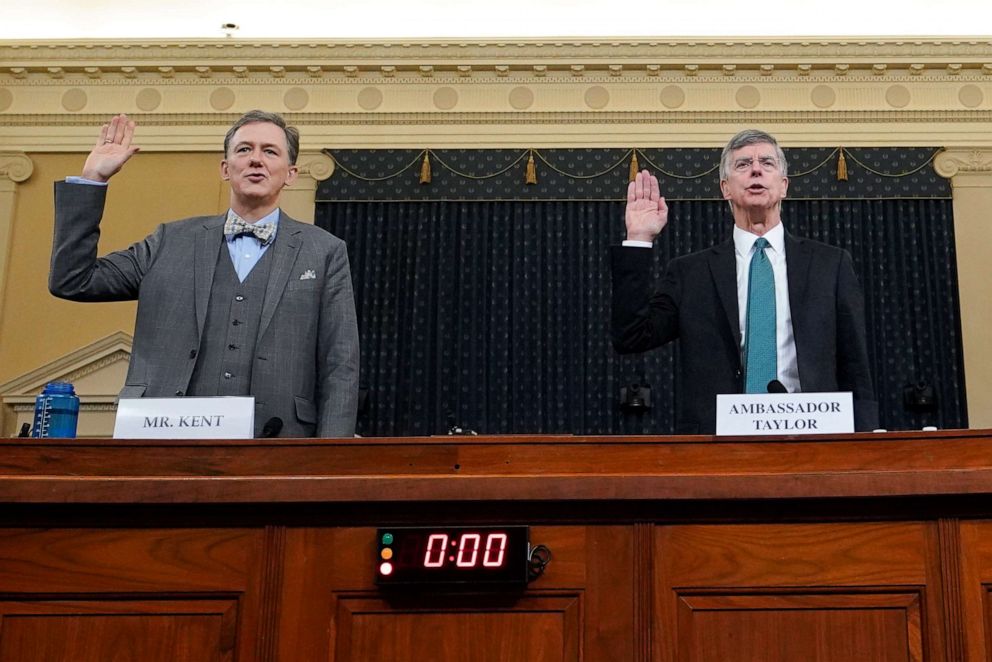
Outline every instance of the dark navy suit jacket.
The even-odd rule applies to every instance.
[[[678,434],[714,434],[717,394],[743,392],[743,376],[734,242],[730,240],[706,250],[672,259],[660,283],[652,294],[651,271],[652,249],[612,246],[613,296],[612,328],[614,346],[620,353],[643,352],[679,338],[680,344],[676,428]],[[856,430],[870,430],[878,426],[878,412],[868,362],[863,297],[849,253],[841,249],[785,233],[785,244],[789,295],[801,390],[805,392],[852,391]]]

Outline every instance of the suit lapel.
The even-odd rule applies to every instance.
[[[724,312],[732,336],[739,349],[741,341],[737,287],[736,262],[734,243],[732,239],[714,247],[708,257],[710,269],[713,277],[716,291]]]
[[[806,299],[806,292],[810,277],[811,253],[809,248],[804,241],[795,238],[786,231],[785,236],[785,244],[789,297],[794,337],[796,341],[797,350],[803,344],[799,341],[802,336],[805,310],[803,303]]]
[[[198,338],[202,336],[205,324],[210,295],[219,252],[223,238],[223,225],[226,219],[226,215],[206,218],[198,230],[195,242],[194,268],[194,296]]]
[[[299,237],[300,229],[296,226],[297,222],[280,212],[279,226],[275,240],[268,251],[272,253],[272,262],[265,294],[258,333],[258,338],[262,338],[273,316],[287,284],[301,247],[301,242]]]

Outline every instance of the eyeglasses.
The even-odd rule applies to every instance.
[[[778,164],[776,158],[766,156],[757,158],[757,160],[762,170],[766,172],[775,172],[778,168]],[[737,158],[733,163],[733,169],[737,172],[747,172],[753,167],[754,159],[750,157]]]

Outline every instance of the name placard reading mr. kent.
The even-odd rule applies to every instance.
[[[717,412],[716,435],[783,435],[806,434],[849,433],[854,432],[853,400],[851,392],[831,392],[825,393],[739,394],[722,394],[717,396]]]
[[[123,398],[119,401],[113,438],[130,439],[248,439],[254,436],[254,397],[184,397],[180,398]]]

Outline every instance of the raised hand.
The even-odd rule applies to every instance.
[[[643,170],[636,175],[635,180],[628,185],[625,219],[628,240],[636,240],[652,242],[667,224],[668,216],[668,209],[665,200],[660,194],[658,180],[647,171]]]
[[[131,144],[136,125],[134,121],[128,119],[126,115],[122,114],[113,117],[108,124],[104,124],[101,128],[100,135],[95,146],[88,156],[83,168],[82,177],[94,181],[105,182],[120,170],[123,166],[140,148]]]

